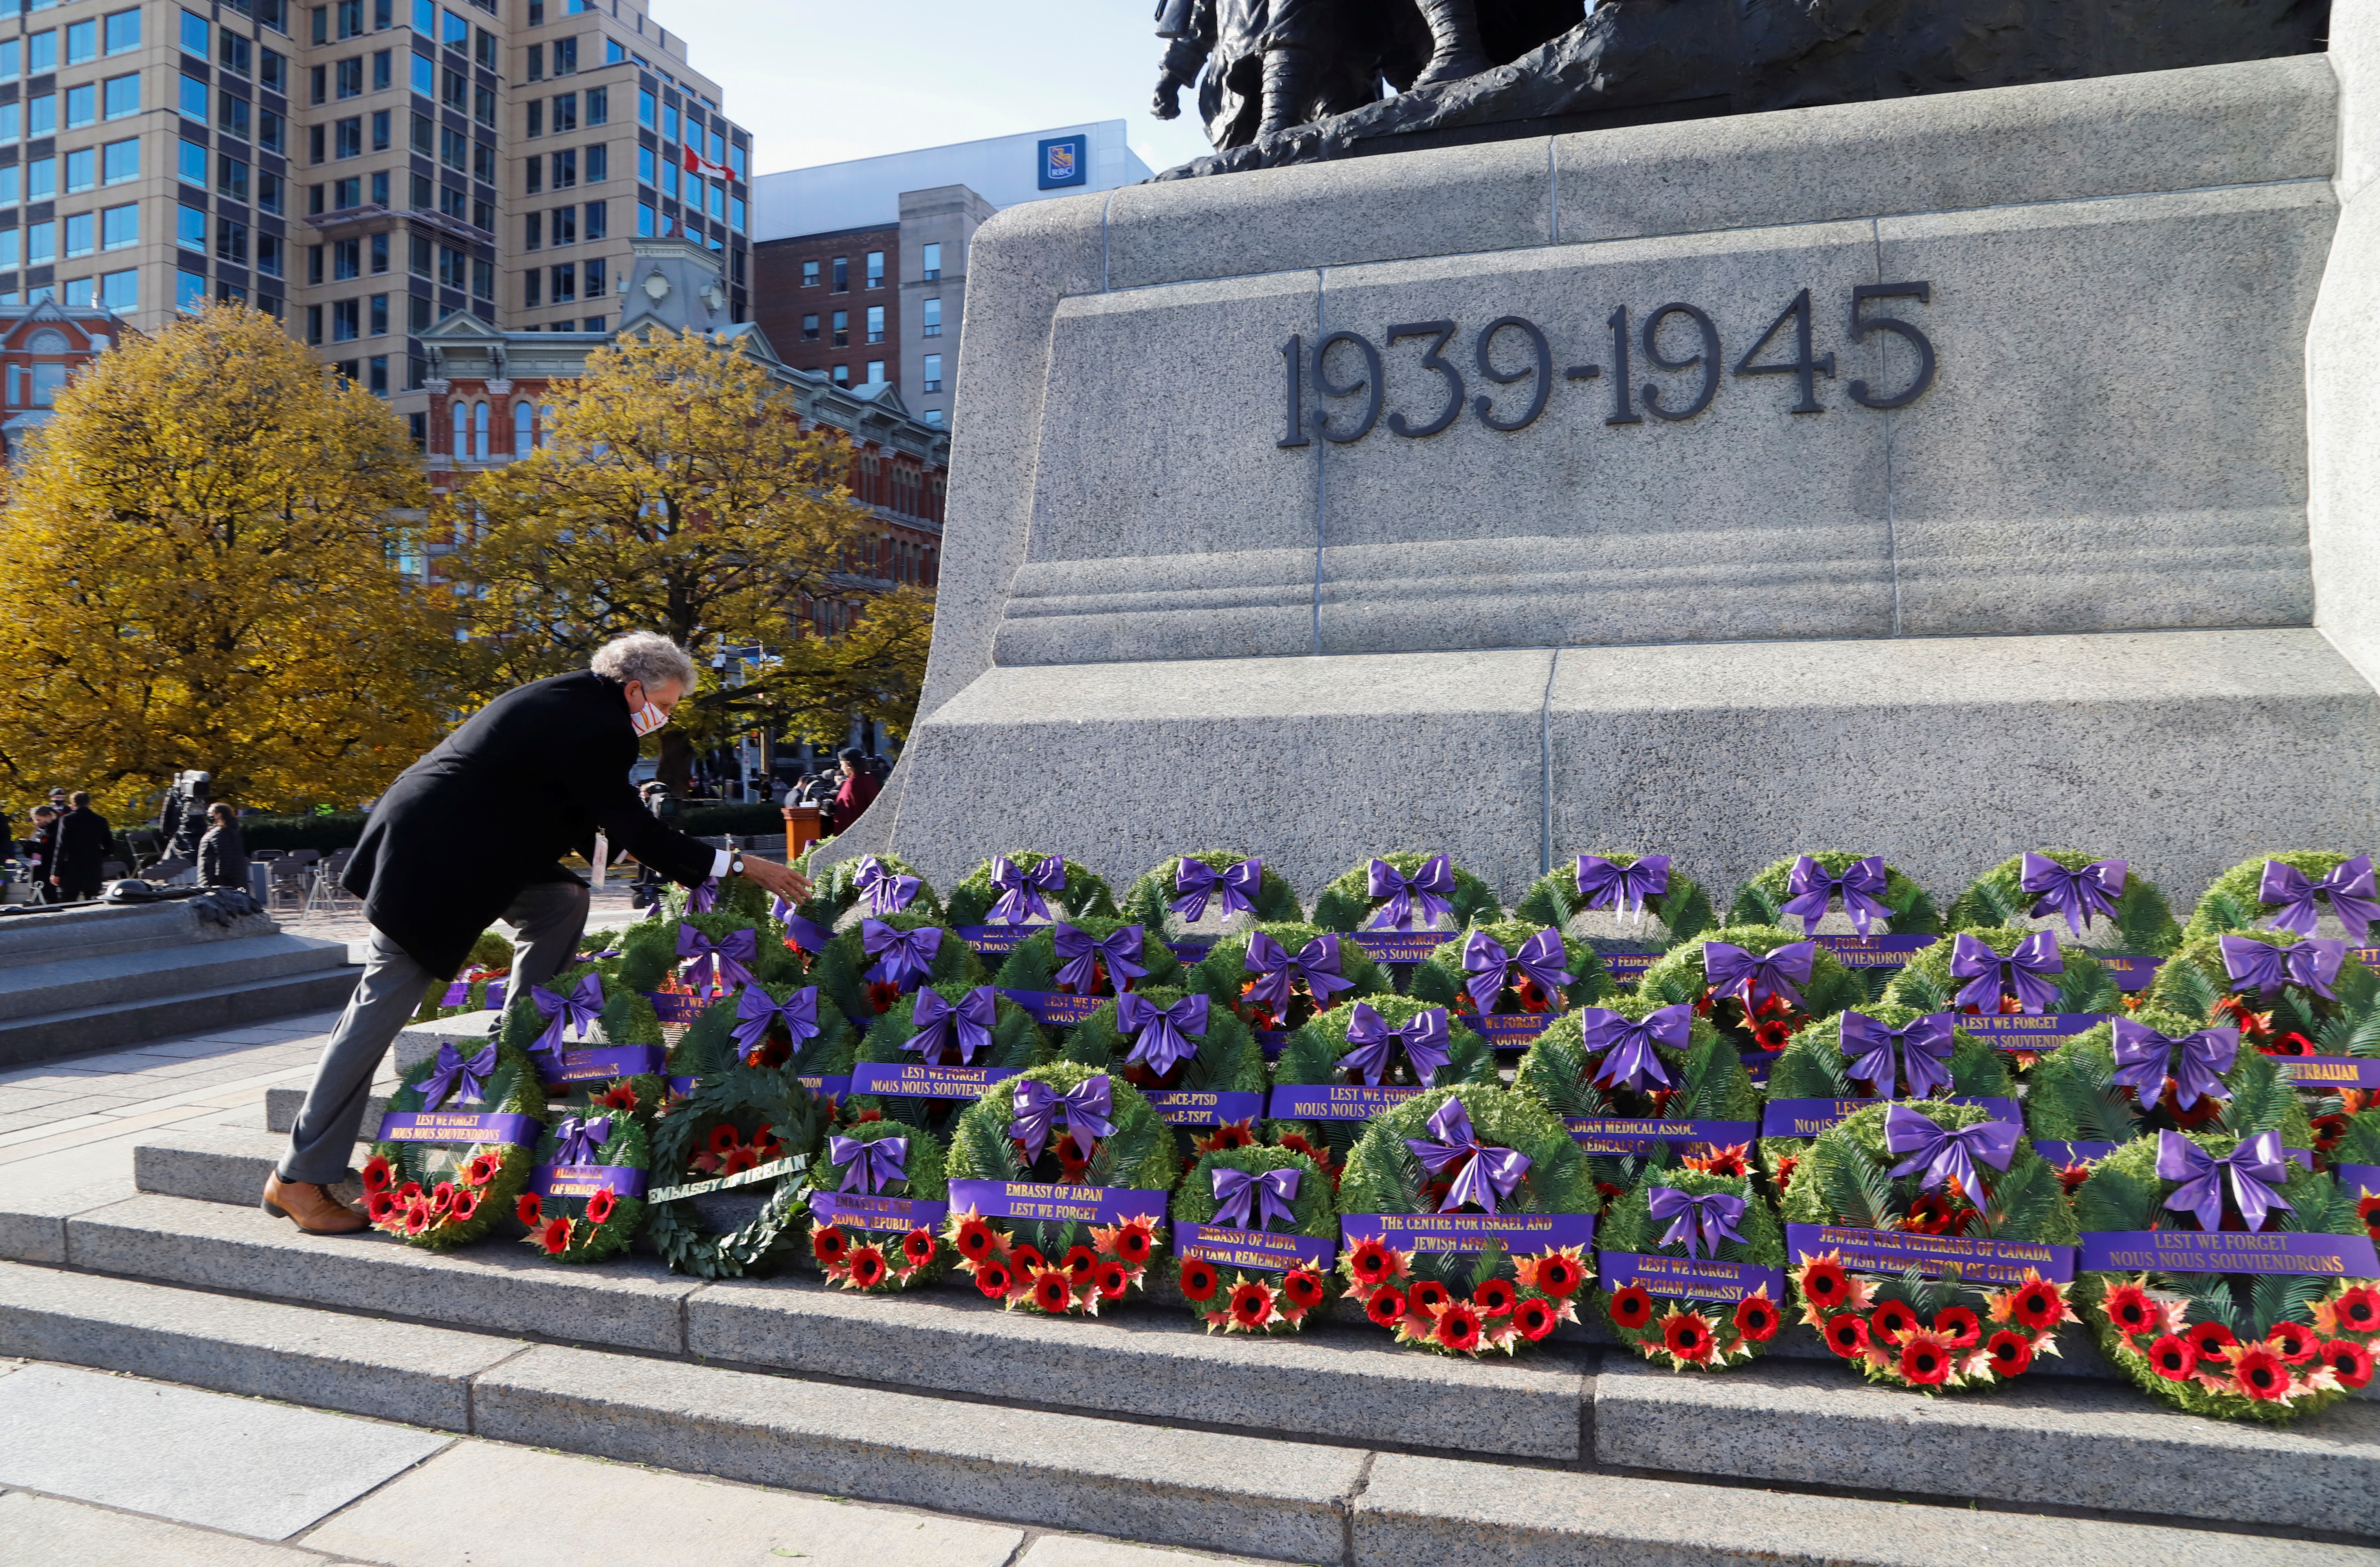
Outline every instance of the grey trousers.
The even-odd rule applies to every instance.
[[[277,1170],[282,1181],[335,1184],[346,1177],[372,1080],[395,1037],[416,1012],[433,978],[400,946],[375,929],[364,973],[327,1044]],[[589,890],[573,882],[543,882],[525,889],[501,917],[518,928],[512,986],[543,984],[576,955],[591,905]]]

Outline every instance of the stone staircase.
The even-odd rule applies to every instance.
[[[1306,1562],[1868,1563],[1933,1567],[2058,1561],[2321,1564],[2371,1561],[2380,1531],[2368,1504],[2380,1477],[2380,1404],[2355,1401],[2288,1432],[2192,1419],[2156,1409],[2072,1342],[2067,1365],[1993,1396],[1930,1399],[1864,1385],[1798,1332],[1750,1369],[1692,1378],[1648,1369],[1583,1330],[1526,1361],[1467,1363],[1395,1350],[1369,1328],[1333,1322],[1284,1341],[1206,1335],[1161,1298],[1091,1322],[1003,1313],[963,1284],[888,1298],[830,1290],[813,1274],[706,1284],[638,1256],[594,1267],[561,1267],[500,1238],[443,1257],[377,1238],[310,1238],[252,1206],[280,1136],[267,1126],[166,1130],[138,1150],[135,1183],[33,1213],[1,1198],[0,1350],[664,1467],[1204,1549]],[[295,1098],[282,1094],[266,1113],[285,1125]]]
[[[340,1005],[347,999],[357,978],[345,943],[286,934],[265,914],[249,915],[228,925],[211,924],[185,901],[133,906],[87,905],[0,917],[0,1067],[33,1063]]]

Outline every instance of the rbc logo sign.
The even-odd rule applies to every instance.
[[[1084,186],[1087,183],[1087,150],[1084,137],[1075,136],[1044,140],[1039,143],[1038,188],[1042,189]]]

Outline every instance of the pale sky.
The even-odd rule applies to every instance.
[[[1154,0],[654,0],[653,18],[686,39],[690,64],[722,85],[726,113],[755,135],[757,174],[1082,122],[1123,118],[1132,148],[1155,171],[1211,151],[1196,125],[1192,93],[1184,93],[1184,116],[1160,122],[1147,112],[1163,47],[1152,33]]]

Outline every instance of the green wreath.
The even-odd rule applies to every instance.
[[[1599,1087],[1593,1080],[1600,1061],[1585,1048],[1584,1015],[1572,1014],[1556,1020],[1534,1042],[1515,1071],[1512,1090],[1563,1121],[1592,1117],[1759,1123],[1762,1098],[1732,1045],[1706,1018],[1694,1017],[1683,1051],[1655,1043],[1653,1050],[1672,1087]],[[1605,1188],[1622,1191],[1638,1184],[1647,1172],[1681,1162],[1674,1150],[1666,1146],[1637,1155],[1588,1154],[1589,1167]],[[1694,1167],[1745,1175],[1751,1148],[1725,1148],[1692,1160]],[[1621,995],[1603,1004],[1632,1022],[1643,1022],[1661,1006],[1642,996]]]
[[[710,1281],[769,1273],[799,1250],[809,1151],[820,1134],[820,1115],[815,1100],[792,1074],[736,1067],[706,1078],[655,1127],[652,1152],[655,1189],[648,1194],[649,1233],[656,1250],[672,1269]],[[754,1218],[724,1233],[707,1229],[694,1205],[699,1194],[662,1200],[657,1192],[731,1178],[784,1159],[798,1162],[775,1178]]]
[[[1977,1009],[1955,1003],[1963,981],[1951,975],[1950,968],[1959,936],[1973,938],[2003,958],[2012,954],[2021,943],[2040,932],[2024,927],[2002,926],[1969,929],[1945,938],[1913,954],[1885,988],[1883,1001],[1925,1013],[1973,1014]],[[2063,967],[2050,1011],[2058,1014],[2115,1014],[2126,1011],[2126,1003],[2113,975],[2086,949],[2060,943],[2058,950]]]
[[[1257,981],[1245,964],[1255,934],[1267,935],[1293,959],[1326,932],[1317,926],[1296,922],[1267,923],[1220,941],[1186,977],[1188,988],[1203,991],[1215,1002],[1231,1010],[1255,1030],[1293,1029],[1313,1019],[1316,1001],[1304,978],[1293,980],[1289,1014],[1278,1018],[1249,1000],[1247,993]],[[1354,988],[1331,992],[1331,1005],[1391,993],[1390,977],[1351,941],[1338,942],[1340,973]]]
[[[2370,1380],[2374,1342],[2380,1342],[2380,1281],[2302,1275],[2119,1273],[2083,1273],[2076,1296],[2105,1355],[2155,1398],[2192,1415],[2281,1424],[2324,1407]],[[2087,1232],[2184,1229],[2192,1217],[2163,1206],[2179,1184],[2156,1173],[2162,1134],[2126,1146],[2095,1165],[2074,1197],[2074,1210]],[[2290,1206],[2269,1216],[2265,1231],[2364,1236],[2357,1199],[2327,1177],[2289,1162],[2280,1197]],[[2213,1156],[2231,1152],[2240,1139],[2226,1136],[2192,1135],[2191,1139]]]
[[[1408,997],[1378,995],[1345,1000],[1291,1033],[1274,1067],[1275,1086],[1317,1086],[1349,1082],[1354,1074],[1340,1071],[1337,1063],[1351,1051],[1348,1036],[1358,1004],[1372,1008],[1392,1028],[1402,1027],[1433,1008],[1431,1004]],[[1448,1013],[1449,1060],[1429,1083],[1418,1080],[1402,1048],[1396,1049],[1381,1086],[1413,1089],[1460,1085],[1499,1086],[1500,1081],[1493,1049]],[[1269,1130],[1272,1141],[1305,1153],[1336,1180],[1368,1124],[1362,1120],[1318,1121],[1273,1120]]]
[[[1788,881],[1801,855],[1776,861],[1738,888],[1728,917],[1729,926],[1773,926],[1792,929],[1797,922],[1782,914],[1782,905],[1789,900]],[[1944,929],[1939,915],[1926,892],[1895,867],[1886,865],[1887,891],[1882,901],[1889,912],[1887,930],[1892,934],[1937,934]],[[1839,877],[1869,855],[1841,851],[1816,851],[1807,855],[1831,876]]]
[[[1949,933],[2000,926],[2056,930],[2061,942],[2130,954],[2164,955],[2171,953],[2181,938],[2166,896],[2156,885],[2128,867],[2123,891],[2113,899],[2114,917],[2100,917],[2086,921],[2082,939],[2077,940],[2063,915],[2035,916],[2033,911],[2042,898],[2022,889],[2023,854],[2000,863],[1976,880],[1953,902],[1943,925]],[[2035,852],[2071,871],[2115,856],[2070,850],[2044,849]]]
[[[431,985],[410,1022],[419,1024],[475,1011],[489,1010],[485,1003],[486,990],[491,982],[507,978],[514,961],[515,950],[512,941],[497,930],[488,929],[476,939],[460,971],[467,987],[465,998],[458,1004],[447,1005],[443,999],[451,985]]]
[[[1851,1059],[1841,1051],[1842,1014],[1814,1022],[1797,1035],[1774,1060],[1766,1089],[1767,1100],[1894,1097],[1903,1088],[1900,1082],[1886,1086],[1889,1092],[1875,1096],[1861,1093],[1862,1085],[1848,1075]],[[1987,1041],[1954,1026],[1952,1053],[1949,1064],[1953,1097],[2016,1099],[2019,1093],[2003,1054]],[[1768,1135],[1764,1131],[1758,1153],[1772,1190],[1782,1196],[1815,1138]],[[1891,1029],[1901,1029],[1925,1014],[1912,1007],[1879,1002],[1852,1009]]]
[[[891,1294],[929,1283],[948,1271],[957,1258],[956,1251],[929,1225],[913,1225],[890,1243],[867,1237],[896,1233],[891,1231],[820,1222],[813,1210],[807,1238],[811,1261],[837,1286],[864,1293]],[[903,1179],[883,1185],[880,1196],[940,1204],[947,1201],[947,1160],[942,1143],[929,1132],[898,1121],[876,1120],[856,1124],[839,1136],[865,1144],[894,1136],[907,1140]],[[841,1192],[850,1160],[835,1162],[830,1143],[810,1194],[814,1209],[821,1194]]]
[[[531,1147],[504,1143],[456,1145],[386,1140],[377,1142],[362,1173],[369,1222],[409,1244],[441,1251],[479,1240],[522,1190],[534,1161]],[[443,1094],[437,1111],[520,1115],[542,1119],[547,1107],[535,1067],[519,1051],[495,1044],[496,1059],[478,1092],[466,1099],[467,1084],[457,1081]],[[408,1069],[386,1106],[391,1113],[424,1113],[425,1085],[440,1071],[439,1055],[431,1055]],[[466,1063],[476,1059],[481,1051],[468,1044],[455,1048]]]
[[[1050,1040],[1030,1012],[1004,996],[996,996],[990,1048],[964,1064],[1021,1073],[1048,1063],[1054,1058]],[[854,1093],[850,1104],[853,1117],[876,1115],[925,1128],[945,1137],[950,1136],[967,1101]],[[919,1031],[914,1020],[915,998],[875,1019],[855,1048],[852,1064],[898,1065],[921,1059],[903,1047]],[[939,982],[927,987],[950,1006],[957,1008],[978,986]]]
[[[1053,917],[1078,924],[1085,918],[1118,918],[1121,914],[1106,881],[1075,860],[1065,859],[1065,881],[1062,890],[1040,893]],[[995,860],[985,860],[965,877],[947,900],[951,924],[959,928],[986,925],[990,910],[1001,894],[991,886]],[[1050,855],[1028,851],[1013,851],[1002,856],[1023,871],[1034,871]]]
[[[666,1039],[651,1002],[618,978],[615,960],[578,962],[565,968],[541,987],[523,987],[520,995],[508,996],[499,1030],[502,1042],[536,1061],[532,1047],[549,1026],[538,1010],[533,990],[540,988],[557,995],[573,996],[585,977],[594,975],[602,987],[603,1000],[596,1033],[584,1042],[577,1039],[577,1028],[566,1029],[565,1048],[665,1047]],[[618,1111],[650,1120],[665,1099],[665,1086],[659,1073],[642,1073],[610,1079],[599,1084],[590,1080],[564,1090],[563,1099],[588,1103],[591,1109]]]
[[[1560,1321],[1575,1321],[1576,1295],[1585,1285],[1589,1264],[1581,1246],[1515,1257],[1494,1240],[1479,1252],[1402,1251],[1373,1239],[1342,1249],[1339,1268],[1373,1322],[1392,1329],[1399,1342],[1442,1354],[1474,1355],[1489,1347],[1510,1354],[1546,1339]],[[1341,1215],[1422,1215],[1441,1211],[1451,1181],[1427,1172],[1407,1141],[1431,1139],[1430,1117],[1450,1099],[1460,1099],[1479,1145],[1513,1150],[1529,1160],[1515,1187],[1496,1205],[1500,1214],[1596,1214],[1603,1202],[1588,1162],[1560,1122],[1537,1103],[1486,1082],[1428,1090],[1371,1119],[1350,1156],[1340,1187]]]
[[[739,923],[759,926],[771,920],[772,896],[748,877],[731,873],[723,877],[710,878],[697,887],[688,887],[674,881],[665,882],[657,904],[648,912],[646,923],[662,923],[688,919],[688,910],[698,905],[707,892],[710,905],[696,912],[735,917]]]
[[[1154,936],[1173,940],[1243,933],[1254,924],[1296,922],[1301,918],[1301,905],[1292,884],[1268,866],[1261,871],[1252,914],[1235,913],[1225,917],[1220,891],[1210,893],[1200,919],[1193,924],[1171,907],[1178,896],[1176,879],[1183,858],[1200,861],[1219,875],[1254,856],[1226,851],[1206,850],[1168,857],[1130,883],[1121,905],[1124,917],[1148,928]]]
[[[1642,929],[1636,916],[1618,908],[1589,909],[1578,885],[1578,860],[1576,856],[1534,883],[1514,910],[1514,918],[1539,926],[1551,925],[1601,951],[1643,953],[1661,951],[1712,929],[1717,923],[1708,891],[1672,866],[1665,893],[1644,902]],[[1645,856],[1621,852],[1597,856],[1622,869],[1635,864]]]
[[[740,910],[716,909],[708,912],[650,918],[628,929],[619,940],[621,956],[607,961],[621,984],[633,992],[650,993],[668,988],[691,988],[679,978],[680,960],[677,948],[681,925],[691,926],[712,942],[723,941],[740,930],[750,929],[755,933],[755,955],[748,966],[755,978],[765,983],[782,983],[801,978],[806,967],[800,954],[784,946],[783,926],[764,913],[756,918]]]
[[[795,909],[796,913],[831,931],[838,931],[870,916],[881,917],[871,898],[859,887],[860,867],[872,864],[892,876],[916,878],[917,884],[907,902],[892,913],[913,915],[933,922],[942,922],[947,915],[941,899],[916,866],[892,854],[874,854],[839,861],[822,869],[813,879],[813,896]]]
[[[2132,1088],[2114,1082],[2113,1019],[2071,1038],[2028,1073],[2025,1111],[2029,1136],[2038,1139],[2126,1144],[2165,1129],[2245,1136],[2267,1129],[2278,1131],[2287,1148],[2312,1148],[2313,1133],[2299,1097],[2269,1058],[2244,1047],[2222,1079],[2228,1097],[2199,1099],[2186,1113],[2179,1108],[2175,1081],[2169,1076],[2161,1100],[2143,1106]],[[2132,1014],[2132,1020],[2173,1039],[2181,1039],[2204,1025],[2152,1007]]]
[[[1044,993],[1076,993],[1072,986],[1060,983],[1056,975],[1063,965],[1056,954],[1055,925],[1038,928],[1005,958],[995,982],[1001,990]],[[1160,937],[1144,924],[1138,962],[1148,972],[1119,987],[1104,962],[1096,961],[1095,994],[1114,995],[1119,990],[1182,986],[1185,973],[1182,964]],[[1123,918],[1087,917],[1062,921],[1100,941],[1135,924]]]
[[[586,1196],[546,1197],[525,1191],[517,1200],[516,1217],[528,1231],[523,1241],[556,1261],[570,1263],[602,1261],[626,1251],[641,1222],[647,1203],[639,1197],[616,1197],[606,1188]],[[632,1114],[618,1113],[590,1118],[607,1125],[593,1164],[648,1172],[651,1164],[651,1143],[643,1123]],[[550,1123],[540,1139],[535,1167],[552,1166],[559,1153],[558,1133],[564,1122],[579,1118],[562,1116]]]
[[[1014,1182],[1036,1181],[1170,1193],[1181,1173],[1170,1129],[1132,1085],[1076,1063],[1055,1062],[995,1084],[962,1113],[953,1136],[949,1163],[950,1178]],[[980,1292],[1012,1308],[1022,1306],[1060,1317],[1078,1310],[1096,1315],[1102,1301],[1119,1299],[1139,1283],[1164,1243],[1162,1205],[1142,1221],[1090,1227],[1087,1245],[1076,1222],[999,1218],[953,1211],[945,1232]],[[1029,1166],[1009,1130],[1015,1117],[1014,1097],[1020,1081],[1042,1082],[1062,1094],[1102,1075],[1108,1079],[1112,1131],[1095,1139],[1089,1157],[1083,1160],[1068,1128],[1052,1126],[1049,1143]]]
[[[1925,1392],[1993,1387],[2025,1372],[2038,1354],[2057,1353],[2057,1326],[2074,1319],[2067,1286],[2037,1278],[1996,1290],[1916,1274],[1853,1274],[1832,1253],[1793,1258],[1787,1269],[1803,1320],[1869,1379]],[[1949,1187],[1938,1194],[1924,1190],[1925,1171],[1893,1176],[1903,1158],[1886,1148],[1886,1118],[1895,1111],[1914,1111],[1943,1129],[1960,1129],[1990,1120],[1987,1110],[1933,1099],[1872,1105],[1822,1134],[1813,1144],[1783,1196],[1784,1215],[1790,1223],[1937,1234],[1977,1234],[2010,1241],[2071,1246],[2078,1232],[2057,1172],[2020,1136],[2005,1172],[1976,1162],[1981,1198]]]
[[[1758,956],[1809,940],[1779,926],[1734,924],[1680,944],[1647,968],[1637,983],[1636,994],[1656,1006],[1689,1002],[1710,1020],[1741,1053],[1780,1051],[1792,1036],[1815,1020],[1867,1002],[1867,986],[1859,974],[1846,968],[1823,946],[1814,947],[1809,980],[1794,985],[1802,999],[1798,1007],[1780,994],[1763,994],[1756,1012],[1747,1014],[1745,997],[1714,995],[1705,967],[1705,948],[1713,941],[1732,945]]]
[[[1598,1226],[1598,1250],[1684,1258],[1707,1254],[1718,1260],[1781,1270],[1786,1260],[1782,1231],[1769,1207],[1747,1177],[1688,1169],[1657,1171],[1613,1203]],[[1657,1296],[1638,1282],[1616,1292],[1598,1286],[1597,1297],[1615,1334],[1650,1361],[1668,1360],[1671,1370],[1721,1370],[1764,1354],[1782,1322],[1783,1300],[1769,1298],[1767,1284],[1730,1307],[1722,1301],[1707,1311],[1701,1298]],[[1721,1194],[1740,1199],[1744,1209],[1734,1225],[1743,1239],[1717,1238],[1706,1248],[1690,1245],[1691,1236],[1665,1244],[1668,1226],[1654,1221],[1649,1209],[1654,1187],[1672,1188],[1693,1196]],[[1654,1304],[1658,1298],[1670,1301],[1666,1312]]]
[[[2362,1190],[2351,1186],[2337,1167],[2347,1165],[2380,1167],[2380,1109],[2369,1109],[2355,1112],[2338,1111],[2327,1127],[2318,1120],[2315,1124],[2315,1151],[2317,1167],[2330,1170],[2350,1196],[2360,1197]],[[2380,1240],[2380,1195],[2376,1195],[2367,1203],[2359,1203],[2359,1214],[2371,1228],[2375,1240]]]
[[[1464,954],[1474,933],[1483,933],[1504,948],[1509,956],[1549,927],[1519,918],[1481,924],[1439,945],[1413,973],[1408,992],[1415,999],[1448,1006],[1452,1014],[1476,1015],[1476,1004],[1467,987]],[[1563,969],[1575,978],[1555,996],[1546,996],[1508,964],[1505,979],[1523,978],[1521,987],[1507,983],[1498,993],[1491,1014],[1520,1012],[1557,1014],[1597,1002],[1614,989],[1597,951],[1584,940],[1559,936],[1564,951]]]
[[[1208,998],[1207,1026],[1203,1037],[1184,1034],[1196,1047],[1196,1054],[1174,1063],[1161,1075],[1151,1072],[1146,1063],[1125,1064],[1137,1041],[1119,1031],[1117,1001],[1110,1000],[1072,1033],[1057,1058],[1112,1073],[1144,1092],[1178,1090],[1263,1093],[1267,1083],[1262,1049],[1239,1017]],[[1261,1112],[1251,1120],[1218,1124],[1203,1136],[1191,1124],[1174,1124],[1175,1140],[1184,1169],[1210,1150],[1247,1148],[1256,1142],[1256,1122],[1263,1119]],[[1139,989],[1134,992],[1160,1011],[1169,1010],[1193,992],[1170,988]]]
[[[895,1011],[906,1014],[907,1008],[898,1004],[915,987],[868,978],[880,962],[867,954],[864,928],[856,926],[838,933],[816,960],[808,978],[820,988],[821,996],[860,1027],[872,1027],[875,1019]],[[937,988],[955,985],[963,992],[990,980],[990,974],[973,949],[950,925],[941,925],[942,938],[929,966],[929,983]],[[880,922],[905,933],[939,924],[928,915],[895,913]]]
[[[1235,1267],[1229,1283],[1212,1262],[1194,1257],[1183,1260],[1176,1282],[1192,1317],[1209,1331],[1277,1333],[1300,1330],[1307,1316],[1324,1308],[1337,1293],[1333,1269],[1304,1267],[1257,1268],[1253,1279],[1245,1269]],[[1257,1175],[1286,1169],[1300,1173],[1288,1221],[1260,1223],[1257,1228],[1335,1244],[1339,1232],[1333,1189],[1324,1172],[1307,1156],[1278,1147],[1247,1146],[1205,1152],[1189,1171],[1172,1205],[1176,1224],[1210,1225],[1220,1207],[1213,1189],[1213,1172],[1225,1169]],[[1251,1219],[1264,1212],[1259,1201],[1250,1202]]]
[[[774,1022],[758,1051],[746,1051],[735,1035],[742,992],[721,998],[703,1010],[670,1051],[667,1070],[672,1076],[702,1078],[737,1067],[782,1071],[800,1076],[848,1076],[859,1036],[822,990],[817,995],[816,1020],[820,1033],[796,1047],[781,1020]],[[805,987],[790,980],[759,987],[772,1002],[782,1004]]]
[[[1373,917],[1392,900],[1370,896],[1369,868],[1375,856],[1406,876],[1415,875],[1435,855],[1415,852],[1396,852],[1366,857],[1323,889],[1314,902],[1309,922],[1322,929],[1348,933],[1369,929]],[[1479,878],[1448,859],[1455,889],[1449,900],[1451,924],[1435,928],[1459,931],[1477,922],[1501,918],[1501,908],[1494,891]],[[1415,929],[1432,929],[1415,921]]]
[[[2244,930],[2186,938],[2180,951],[2161,966],[2148,993],[2148,1003],[2172,1014],[2241,1029],[2243,1043],[2265,1053],[2280,1055],[2380,1055],[2380,976],[2351,955],[2342,964],[2329,999],[2290,983],[2276,993],[2245,993],[2233,983],[2220,948],[2225,936],[2286,949],[2301,939],[2287,931]]]
[[[2218,875],[2203,893],[2181,934],[2186,942],[2229,933],[2244,933],[2259,929],[2284,905],[2262,901],[2258,897],[2267,862],[2279,862],[2302,873],[2309,881],[2318,881],[2353,856],[2344,851],[2274,851],[2253,857]],[[2327,897],[2320,897],[2315,905],[2322,922],[2336,921]],[[2317,925],[2316,936],[2332,934]]]

